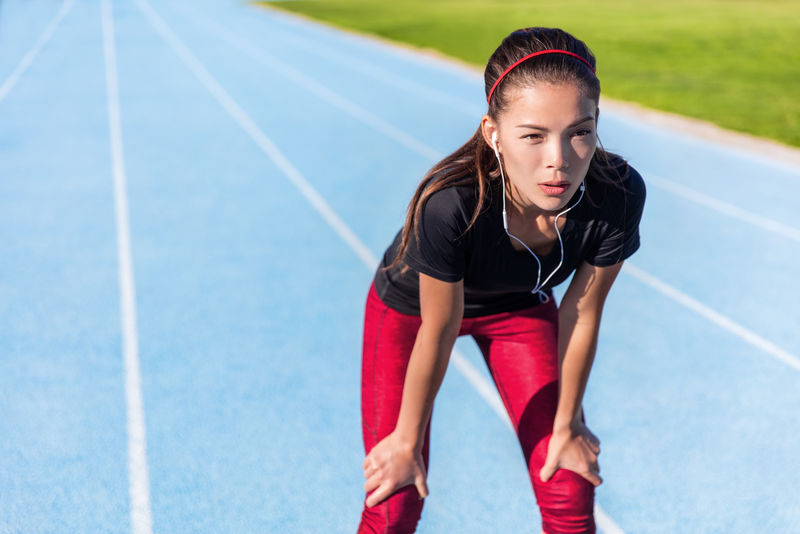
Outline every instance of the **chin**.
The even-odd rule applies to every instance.
[[[565,208],[571,196],[565,195],[562,197],[547,197],[535,199],[534,203],[540,210],[551,212],[556,212]]]

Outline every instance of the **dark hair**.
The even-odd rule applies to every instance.
[[[541,50],[558,49],[574,53],[585,59],[592,69],[578,59],[565,54],[545,54],[522,62],[504,77],[492,95],[487,114],[495,121],[508,104],[509,89],[541,82],[557,84],[564,83],[575,83],[584,95],[598,103],[601,83],[593,71],[596,66],[595,57],[585,43],[562,30],[554,28],[531,27],[515,31],[505,38],[489,59],[484,72],[484,81],[487,98],[495,82],[509,66],[527,55]],[[492,149],[483,138],[482,130],[479,126],[475,133],[464,145],[432,167],[421,181],[409,205],[397,254],[389,268],[395,266],[406,253],[412,232],[419,238],[418,223],[423,205],[431,195],[445,188],[472,184],[477,186],[478,201],[465,232],[470,229],[489,200],[493,184],[499,183],[500,171]],[[624,177],[628,167],[622,158],[605,151],[600,144],[591,160],[586,179],[595,183],[618,184]],[[592,200],[589,194],[592,188],[587,186],[587,199]]]

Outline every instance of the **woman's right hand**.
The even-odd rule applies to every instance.
[[[539,474],[543,482],[547,482],[559,468],[563,468],[579,474],[595,486],[599,486],[603,482],[599,474],[598,456],[600,452],[600,441],[588,428],[582,421],[576,421],[569,427],[564,427],[554,431],[548,445],[546,460]]]
[[[428,493],[426,482],[426,470],[420,449],[402,438],[396,433],[392,432],[372,448],[363,463],[364,475],[367,480],[364,486],[366,492],[375,491],[369,495],[366,501],[366,507],[375,506],[390,496],[400,488],[414,484],[421,498],[427,497]]]

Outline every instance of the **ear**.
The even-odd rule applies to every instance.
[[[492,138],[493,135],[498,135],[498,130],[496,122],[487,114],[482,116],[481,123],[481,130],[484,140],[491,149],[493,147]],[[499,142],[498,144],[498,151],[499,149]]]

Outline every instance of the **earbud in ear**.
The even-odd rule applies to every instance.
[[[492,145],[495,151],[497,152],[498,148],[497,147],[497,134],[498,133],[494,132],[492,134]]]

